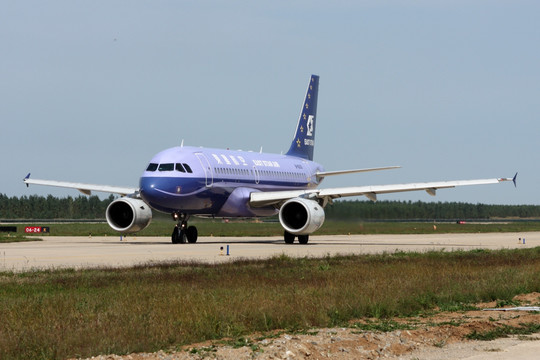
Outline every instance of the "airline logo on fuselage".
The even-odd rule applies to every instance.
[[[224,163],[228,165],[232,165],[234,162],[234,165],[241,165],[248,166],[248,164],[245,159],[241,156],[227,155],[229,156],[227,156],[223,154],[211,154],[212,156],[216,161],[218,165],[223,165]]]
[[[211,154],[217,165],[234,165],[238,166],[241,165],[245,166],[249,166],[248,163],[244,157],[237,155],[221,154],[217,154],[213,153]],[[271,161],[254,159],[253,158],[252,162],[254,166],[265,167],[270,167],[279,168],[280,166],[279,162],[275,161]]]

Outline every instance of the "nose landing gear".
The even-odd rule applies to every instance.
[[[188,222],[189,216],[188,214],[184,214],[172,213],[173,219],[178,221],[178,223],[173,230],[171,238],[173,244],[184,243],[188,242],[191,243],[196,243],[198,236],[198,229],[194,226],[188,226]]]

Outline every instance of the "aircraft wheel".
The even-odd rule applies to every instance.
[[[180,230],[179,233],[179,243],[186,243],[186,231],[184,230]]]
[[[299,235],[298,237],[300,245],[301,244],[307,244],[309,239],[309,235]]]
[[[180,238],[179,233],[180,233],[178,227],[175,227],[173,230],[171,238],[173,244],[178,244],[180,242]]]
[[[196,243],[198,236],[198,231],[196,227],[194,226],[189,226],[186,231],[186,237],[188,242],[191,243]]]
[[[286,231],[284,231],[284,239],[285,243],[289,244],[293,244],[295,239],[295,235],[290,233]]]

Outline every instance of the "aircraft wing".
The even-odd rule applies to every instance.
[[[76,189],[83,193],[90,196],[92,191],[104,192],[108,193],[117,194],[124,196],[132,194],[136,194],[139,190],[138,188],[112,186],[80,183],[58,181],[48,180],[30,179],[30,173],[22,181],[28,186],[31,184]]]
[[[429,195],[436,196],[436,189],[453,188],[458,186],[479,185],[494,184],[506,181],[513,181],[515,186],[517,174],[512,178],[500,178],[469,180],[446,181],[387,185],[363,186],[320,189],[297,190],[265,192],[255,192],[250,194],[250,206],[259,207],[271,205],[277,205],[292,198],[301,197],[317,200],[323,200],[323,206],[332,199],[350,196],[365,196],[373,201],[377,201],[377,194],[425,190]]]

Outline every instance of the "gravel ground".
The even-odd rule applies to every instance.
[[[233,346],[231,341],[216,341],[190,345],[176,351],[160,351],[156,353],[140,353],[121,356],[115,355],[104,355],[91,358],[102,360],[148,360],[167,359],[175,360],[216,359],[346,359],[462,359],[468,358],[477,360],[486,359],[537,359],[540,352],[540,334],[516,336],[489,341],[466,340],[465,336],[475,331],[481,333],[506,325],[516,327],[523,323],[540,323],[540,316],[539,312],[513,311],[468,311],[466,312],[441,312],[429,317],[394,319],[390,323],[399,324],[397,328],[402,329],[386,332],[361,330],[353,325],[359,323],[377,323],[375,319],[370,319],[351,322],[351,327],[314,329],[303,333],[292,334],[283,332],[262,336],[258,334],[246,337],[244,343]],[[532,305],[538,306],[540,302],[540,292],[515,297],[523,306]],[[493,303],[476,304],[479,309],[493,308],[497,305]]]

